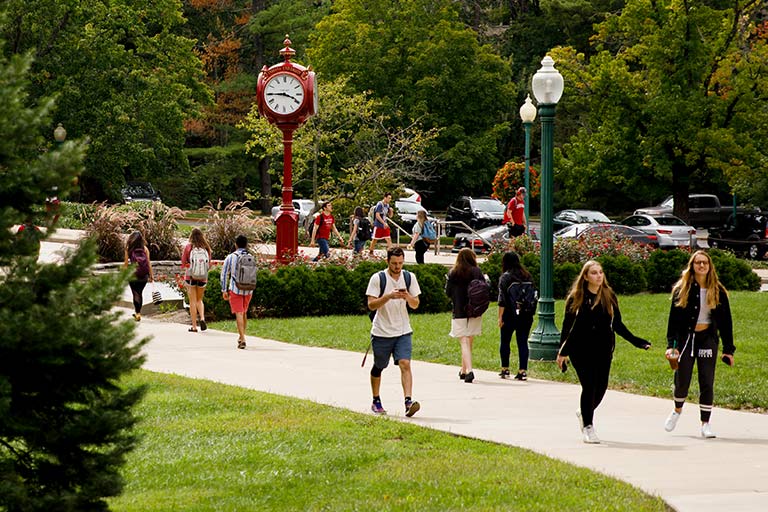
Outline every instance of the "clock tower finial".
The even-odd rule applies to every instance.
[[[285,47],[281,49],[279,53],[284,57],[286,63],[291,61],[289,60],[295,55],[296,51],[290,47],[292,43],[290,39],[288,34],[286,34],[286,37],[283,43]]]

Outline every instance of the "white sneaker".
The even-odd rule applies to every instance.
[[[673,411],[667,418],[664,425],[665,431],[669,432],[673,431],[676,427],[676,425],[681,414],[675,411]]]
[[[579,409],[578,411],[577,409],[576,414],[578,421],[580,430],[583,431],[584,429],[584,427],[583,418]]]
[[[600,442],[599,438],[597,437],[593,426],[590,425],[583,428],[582,433],[583,431],[584,442],[590,444],[599,444]]]
[[[704,438],[716,438],[716,435],[712,430],[709,423],[707,422],[702,424],[701,429],[701,436]]]

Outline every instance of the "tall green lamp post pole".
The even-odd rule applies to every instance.
[[[519,109],[520,116],[525,130],[525,156],[524,179],[524,185],[526,190],[525,201],[525,214],[527,233],[530,231],[529,210],[529,199],[531,194],[530,187],[530,138],[531,126],[536,117],[536,108],[532,103],[530,95],[527,95],[525,102]]]
[[[532,82],[533,93],[538,103],[542,134],[541,135],[541,257],[540,294],[538,312],[538,322],[529,339],[530,358],[536,360],[555,360],[559,347],[560,334],[555,324],[553,289],[553,197],[553,131],[556,105],[562,95],[564,87],[563,77],[554,67],[554,60],[547,55],[541,62],[542,66],[533,77]]]

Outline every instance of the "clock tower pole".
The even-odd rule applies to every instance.
[[[306,68],[289,60],[296,54],[291,47],[291,42],[287,35],[280,53],[284,57],[284,62],[268,67],[264,66],[258,77],[257,88],[257,101],[259,114],[282,131],[284,149],[282,199],[281,211],[276,220],[276,258],[283,263],[289,262],[298,253],[298,215],[293,206],[292,167],[292,155],[293,133],[311,116],[317,114],[317,100],[315,74],[310,68]]]

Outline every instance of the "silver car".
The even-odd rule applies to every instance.
[[[304,225],[304,220],[312,211],[315,206],[314,201],[306,199],[293,199],[292,201],[294,208],[299,216],[298,222],[300,226]],[[275,222],[280,212],[280,206],[274,206],[271,211],[271,217],[274,223]]]
[[[689,247],[695,249],[697,246],[696,229],[686,223],[681,219],[672,215],[663,215],[635,214],[621,221],[622,225],[630,226],[650,234],[658,235],[659,244],[662,249],[681,247]]]

